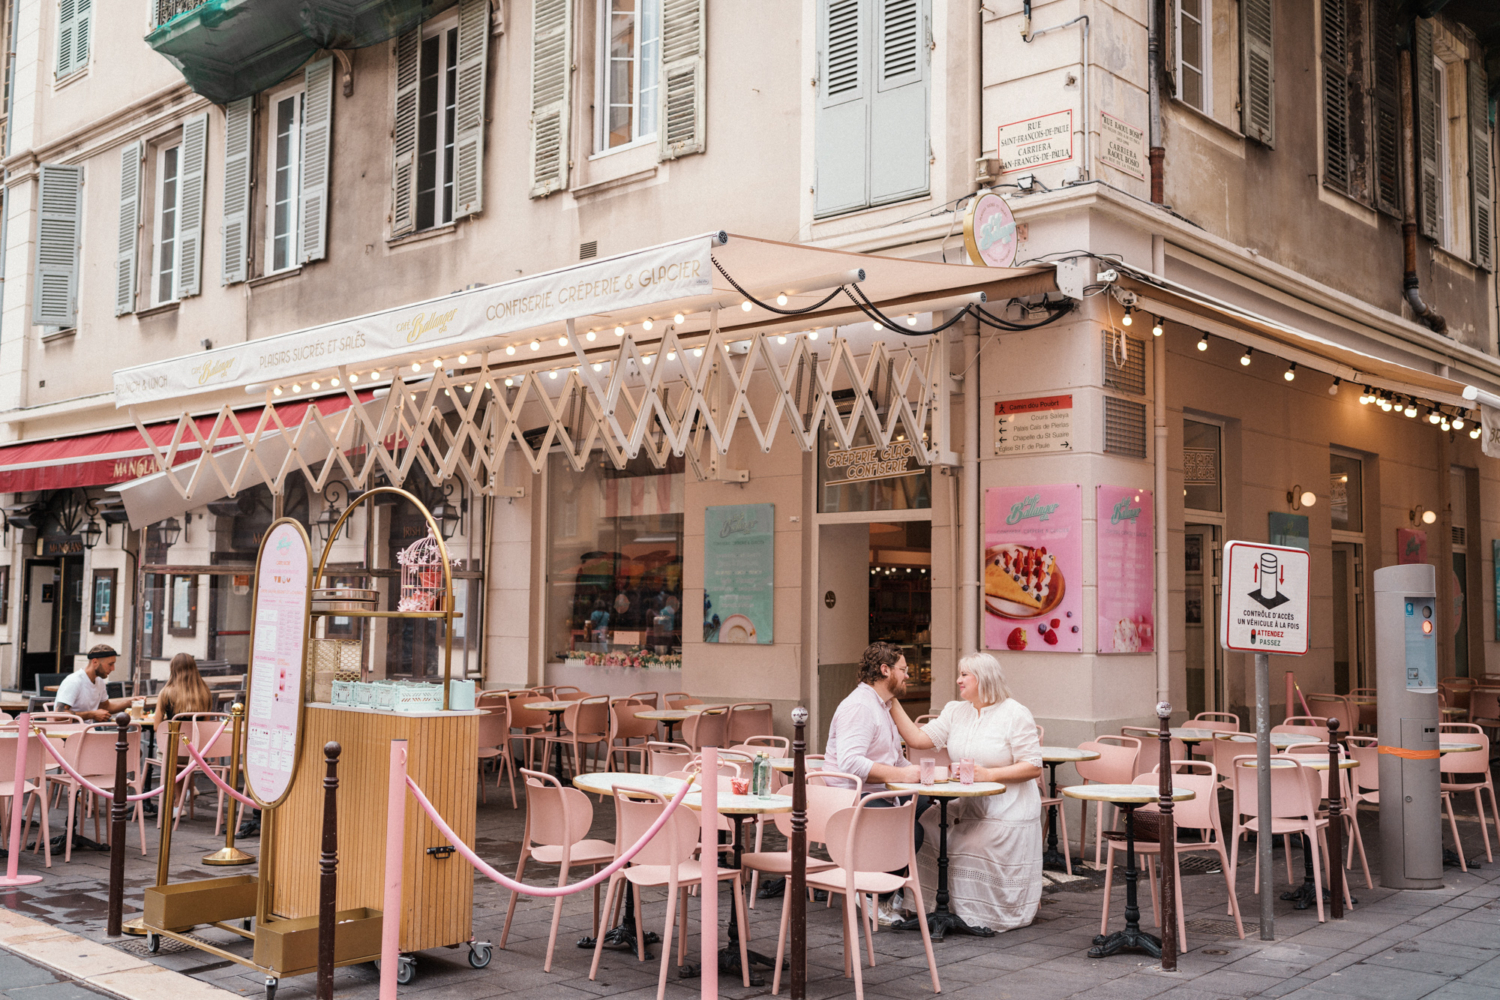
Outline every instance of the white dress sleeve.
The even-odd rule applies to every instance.
[[[1028,763],[1041,768],[1043,763],[1036,723],[1029,709],[1012,699],[1009,715],[1010,730],[1008,735],[1012,757],[1015,763]]]
[[[952,734],[953,725],[957,711],[965,703],[961,701],[953,701],[946,704],[937,718],[925,724],[922,728],[923,732],[931,738],[935,749],[946,749]]]

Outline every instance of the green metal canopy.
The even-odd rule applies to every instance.
[[[360,48],[388,40],[453,6],[458,0],[207,0],[169,18],[146,36],[147,43],[176,66],[194,91],[221,105],[254,94],[286,79],[319,50]]]

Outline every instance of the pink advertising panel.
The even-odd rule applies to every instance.
[[[279,804],[290,789],[296,771],[301,732],[305,656],[309,631],[311,563],[309,538],[300,524],[288,518],[275,521],[263,540],[258,558],[250,657],[245,768],[247,784],[256,801],[267,807]]]
[[[1082,525],[1081,486],[1074,485],[1003,487],[986,490],[984,572],[985,647],[1000,650],[1082,652]]]
[[[1097,651],[1101,653],[1146,653],[1154,651],[1154,500],[1152,492],[1133,488],[1099,485],[1097,489],[1096,574],[1097,596]]]

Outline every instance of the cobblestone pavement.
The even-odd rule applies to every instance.
[[[1319,924],[1313,909],[1298,911],[1278,900],[1274,942],[1259,941],[1252,850],[1243,850],[1238,890],[1247,936],[1239,940],[1227,918],[1225,879],[1215,871],[1183,871],[1189,948],[1175,973],[1163,973],[1151,958],[1128,953],[1101,960],[1086,957],[1099,926],[1103,874],[1047,886],[1035,924],[990,939],[952,938],[935,945],[944,995],[983,1000],[1106,1000],[1218,1000],[1241,997],[1500,1000],[1500,864],[1487,863],[1476,818],[1458,816],[1468,855],[1483,865],[1466,873],[1447,867],[1442,890],[1394,891],[1378,887],[1378,817],[1370,810],[1361,824],[1377,886],[1368,888],[1358,868],[1350,873],[1357,905],[1342,920]],[[464,948],[419,954],[415,979],[401,993],[468,1000],[515,995],[530,1000],[585,1000],[600,995],[654,998],[658,965],[606,950],[597,982],[587,979],[591,952],[575,947],[592,920],[587,892],[565,900],[553,971],[542,972],[552,902],[522,899],[506,949],[485,970],[471,969]],[[108,854],[75,850],[72,862],[43,869],[39,857],[27,853],[21,869],[46,876],[39,885],[0,891],[0,905],[104,942]],[[932,996],[919,934],[881,930],[874,940],[879,964],[864,971],[865,991],[871,998]],[[843,977],[842,929],[837,904],[808,906],[809,998],[853,997],[853,982]],[[234,992],[255,995],[263,991],[259,973],[169,941],[153,962]],[[525,811],[511,809],[507,793],[479,806],[477,851],[501,870],[514,870]],[[212,877],[225,872],[196,862],[223,842],[212,836],[211,796],[197,818],[183,821],[173,843],[172,881]],[[476,876],[474,916],[475,937],[498,943],[509,893]],[[155,829],[147,829],[151,852],[143,858],[133,829],[127,859],[127,920],[155,875]],[[37,986],[12,985],[9,965],[0,964],[0,988],[18,1000],[71,1000],[73,987],[32,969]],[[751,913],[751,946],[774,955],[781,899],[760,899]],[[336,993],[350,1000],[375,1000],[379,973],[367,965],[337,970]],[[763,986],[745,989],[737,977],[720,976],[721,994],[739,999],[770,993],[769,969]],[[284,1000],[301,1000],[315,993],[314,976],[284,980],[277,995]],[[660,891],[644,896],[645,924],[659,932],[665,911]],[[613,817],[609,806],[596,806],[593,837],[613,838]],[[685,999],[698,993],[697,979],[681,980],[669,973],[668,997]],[[1117,876],[1111,910],[1113,928],[1123,922],[1123,886]],[[227,933],[199,928],[203,938],[248,952]],[[697,900],[690,905],[689,950],[698,950]],[[537,865],[527,872],[528,880],[543,884],[555,869]],[[1286,866],[1279,845],[1275,855],[1279,892],[1285,888]],[[115,945],[139,953],[142,941],[125,938]],[[1152,912],[1142,883],[1143,921],[1149,926]],[[1301,879],[1301,851],[1293,851],[1297,879]],[[729,908],[727,890],[720,903],[721,921]],[[240,845],[255,854],[258,841]]]

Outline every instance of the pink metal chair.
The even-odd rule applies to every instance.
[[[1097,760],[1076,762],[1075,768],[1085,783],[1128,784],[1138,771],[1137,765],[1141,751],[1141,740],[1127,736],[1103,735],[1079,745],[1079,749],[1095,751],[1101,755]],[[1095,802],[1096,842],[1095,862],[1103,861],[1103,802]],[[1088,803],[1082,803],[1080,831],[1080,855],[1083,856],[1086,842]]]
[[[628,696],[628,700],[644,702],[654,709],[659,707],[661,697],[659,692],[653,690],[634,693]]]
[[[515,880],[521,882],[528,861],[560,866],[558,887],[567,885],[571,866],[589,865],[594,870],[614,859],[617,853],[614,843],[587,837],[593,822],[593,806],[582,791],[561,785],[551,774],[522,769],[528,807]],[[544,967],[550,973],[564,897],[555,898]],[[499,945],[504,950],[518,900],[518,894],[512,890]],[[599,924],[599,892],[596,884],[593,895],[595,924]]]
[[[550,699],[539,689],[533,689],[519,695],[510,702],[511,741],[523,743],[525,767],[532,767],[534,750],[539,743],[544,743],[552,734],[551,715],[546,711],[529,707],[532,702]]]
[[[477,763],[481,770],[478,782],[483,802],[488,803],[485,777],[482,771],[485,762],[494,761],[498,763],[496,783],[498,789],[502,776],[509,774],[513,808],[518,808],[515,786],[515,765],[509,749],[510,735],[510,704],[508,700],[490,701],[482,710],[485,714],[480,717],[478,727],[478,746]]]
[[[737,744],[746,742],[750,737],[773,733],[773,708],[770,702],[746,702],[731,705],[726,739],[730,742]]]
[[[806,837],[808,845],[826,844],[826,831],[828,818],[837,810],[852,807],[857,803],[860,780],[856,776],[836,771],[808,772]],[[764,852],[758,835],[755,851],[743,853],[742,867],[752,872],[749,907],[754,908],[759,875],[763,872],[778,876],[790,875],[792,861],[791,850]],[[792,830],[790,814],[777,813],[769,817],[790,844]],[[807,871],[811,872],[833,867],[834,863],[808,854]],[[833,786],[811,780],[815,777],[822,778],[830,776],[850,780],[850,787]],[[788,796],[792,795],[792,786],[785,785],[773,794]]]
[[[31,714],[30,719],[33,724],[52,723],[66,725],[81,725],[86,721],[79,715],[73,713],[45,710],[46,711]]]
[[[852,971],[857,1000],[864,1000],[863,979],[859,951],[861,922],[856,913],[855,901],[858,896],[884,894],[900,890],[911,895],[915,911],[925,916],[926,910],[918,878],[914,839],[915,798],[888,808],[873,808],[874,802],[898,799],[902,793],[892,791],[865,796],[857,805],[834,812],[826,823],[826,846],[836,867],[808,873],[807,886],[843,896],[846,976]],[[934,993],[942,992],[926,920],[918,919]],[[790,908],[783,906],[772,994],[779,992],[781,962],[785,951]],[[870,961],[874,964],[873,943],[866,934]],[[888,873],[906,866],[906,877]]]
[[[684,720],[682,726],[683,741],[696,752],[704,746],[714,746],[723,747],[729,744],[728,732],[730,713],[728,708],[710,708]]]
[[[1141,739],[1143,756],[1152,760],[1159,759],[1159,729],[1151,727],[1121,726],[1121,735]],[[1170,759],[1175,760],[1188,759],[1189,755],[1185,743],[1172,737],[1169,741],[1170,751]]]
[[[663,696],[668,708],[679,710],[703,704],[702,699],[691,695],[687,692],[668,692]]]
[[[1293,757],[1278,754],[1271,757],[1271,779],[1272,815],[1265,824],[1259,814],[1255,755],[1247,755],[1234,760],[1234,831],[1229,870],[1236,870],[1240,843],[1246,830],[1269,836],[1282,835],[1286,840],[1286,853],[1290,861],[1290,835],[1304,834],[1312,846],[1312,862],[1318,921],[1325,921],[1322,899],[1323,863],[1329,859],[1325,832],[1329,820],[1320,816],[1316,797],[1319,789],[1318,772],[1304,766]],[[1346,906],[1353,907],[1346,878],[1343,882]],[[1259,894],[1259,854],[1257,850],[1255,892]]]
[[[576,700],[562,714],[564,733],[560,736],[552,735],[545,740],[543,750],[543,761],[549,760],[553,745],[559,743],[571,746],[573,758],[575,775],[584,773],[583,749],[588,746],[592,756],[606,756],[610,732],[610,704],[607,696],[588,696]]]
[[[1496,806],[1494,785],[1489,763],[1490,755],[1490,742],[1480,725],[1472,723],[1449,723],[1440,725],[1440,733],[1458,735],[1468,741],[1481,744],[1480,750],[1442,754],[1439,761],[1440,787],[1443,801],[1448,813],[1450,827],[1459,855],[1462,869],[1467,871],[1467,865],[1458,835],[1452,800],[1453,795],[1472,791],[1475,796],[1476,809],[1484,841],[1487,861],[1493,862],[1482,792],[1489,791],[1491,814],[1497,824],[1497,833],[1500,833],[1500,810]],[[1457,774],[1478,775],[1480,779],[1462,782],[1445,780],[1447,776]]]
[[[635,856],[631,866],[614,873],[609,881],[602,913],[609,914],[624,879],[635,886],[637,954],[644,954],[644,923],[641,917],[641,889],[648,886],[666,888],[666,913],[662,938],[657,1000],[663,1000],[672,950],[671,945],[674,917],[678,924],[678,965],[685,964],[687,952],[687,889],[700,886],[705,877],[717,882],[732,881],[744,986],[749,987],[748,935],[745,902],[739,886],[740,870],[718,868],[716,851],[708,850],[703,861],[693,859],[698,846],[698,816],[683,806],[672,812],[660,831]],[[661,814],[669,799],[659,794],[617,785],[614,790],[617,842],[631,845],[640,839]],[[596,943],[589,979],[596,980],[607,928],[602,920],[596,924]],[[702,933],[717,934],[717,928],[708,927]]]
[[[44,849],[46,867],[51,867],[49,812],[45,790],[47,763],[52,759],[36,739],[32,738],[27,750],[26,770],[22,790],[23,802],[28,803],[24,817],[14,815],[13,805],[15,792],[16,753],[20,744],[20,737],[0,738],[0,814],[10,813],[5,829],[5,844],[9,844],[10,824],[22,821],[23,841],[25,830],[31,825],[32,810],[40,806],[40,830],[38,844]]]
[[[116,762],[116,734],[111,726],[111,730],[93,729],[69,734],[59,748],[61,755],[81,775],[98,786],[109,787],[113,785]],[[88,794],[84,809],[94,815],[94,840],[102,842],[99,811],[93,807],[96,796],[87,792],[84,785],[66,771],[59,768],[47,773],[45,781],[48,790],[65,795],[67,799],[67,823],[65,829],[71,833],[65,839],[65,863],[70,862],[75,815],[79,794]],[[58,741],[54,739],[52,743],[57,747]]]
[[[639,712],[655,710],[651,703],[633,697],[612,700],[610,704],[610,747],[609,758],[613,758],[615,749],[631,746],[631,740],[639,740],[643,743],[652,741],[657,734],[658,724],[655,720],[637,718]]]
[[[1200,712],[1185,726],[1189,728],[1230,732],[1239,732],[1241,723],[1238,715],[1226,712]]]
[[[1318,740],[1326,740],[1328,732],[1326,716],[1290,716],[1285,718],[1281,724],[1272,727],[1270,732],[1312,737]]]
[[[1500,686],[1476,685],[1470,692],[1470,700],[1468,721],[1481,727],[1487,732],[1500,731]]]

